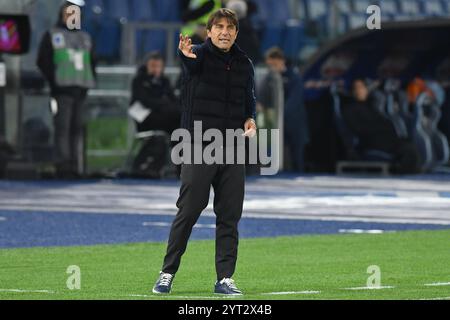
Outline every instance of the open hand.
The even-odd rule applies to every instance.
[[[192,40],[187,36],[183,36],[181,33],[180,35],[179,49],[183,54],[183,55],[189,58],[193,58],[194,59],[198,57],[193,53],[192,49],[193,47]]]

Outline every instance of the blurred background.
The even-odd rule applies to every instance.
[[[76,168],[70,172],[59,172],[56,164],[54,106],[52,91],[42,69],[37,64],[44,36],[60,19],[61,5],[66,1],[54,0],[0,0],[2,38],[7,19],[2,15],[19,15],[29,20],[29,49],[15,52],[2,49],[0,75],[0,138],[0,178],[25,179],[88,177],[137,177],[154,178],[177,177],[177,168],[170,163],[170,134],[176,127],[180,112],[180,66],[176,54],[179,32],[192,36],[194,43],[202,43],[206,37],[205,24],[209,13],[220,7],[228,7],[236,11],[240,20],[240,32],[237,42],[252,60],[256,68],[257,121],[259,128],[281,129],[282,172],[298,173],[367,173],[385,175],[409,173],[449,173],[450,105],[449,81],[450,77],[450,0],[215,0],[85,0],[81,10],[82,30],[88,34],[93,44],[92,63],[95,70],[96,86],[88,90],[83,105],[82,135],[72,156],[78,159]],[[370,4],[381,7],[381,30],[369,30],[366,24],[372,13],[366,13]],[[144,109],[155,111],[142,120],[132,111],[137,100]],[[256,174],[258,169],[249,165],[248,174]],[[20,34],[24,43],[28,36]]]

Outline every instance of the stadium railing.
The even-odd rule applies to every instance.
[[[176,40],[182,25],[177,23],[166,23],[168,22],[160,23],[132,22],[124,25],[123,26],[121,42],[121,54],[122,64],[129,65],[137,64],[136,63],[138,59],[137,40],[137,35],[141,32],[145,31],[164,32],[165,34],[165,41],[162,42],[162,46],[155,46],[149,45],[152,50],[158,49],[162,52],[166,52],[166,62],[168,66],[172,66],[176,64]],[[152,41],[151,36],[148,40],[144,37],[143,41]]]
[[[138,67],[132,66],[107,66],[97,67],[98,83],[97,88],[89,91],[85,106],[86,114],[86,147],[85,154],[87,160],[86,173],[91,174],[104,174],[118,169],[122,167],[133,144],[135,133],[135,123],[128,117],[128,111],[131,94],[131,84]],[[18,127],[18,137],[24,137],[23,124],[32,117],[40,117],[48,127],[51,133],[51,140],[53,140],[53,125],[49,105],[50,101],[48,88],[43,90],[25,91],[20,93]],[[274,90],[277,103],[276,110],[276,123],[282,133],[283,127],[283,88],[282,79],[280,78]],[[180,67],[166,67],[165,73],[174,85],[180,76]],[[256,76],[257,82],[265,77],[268,69],[262,68],[256,68]],[[283,147],[283,135],[280,134],[280,162],[282,165]]]

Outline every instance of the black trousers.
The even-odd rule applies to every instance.
[[[231,165],[183,164],[181,170],[181,180],[182,184],[177,205],[179,209],[171,228],[167,250],[162,271],[166,273],[175,274],[178,270],[182,256],[185,251],[193,227],[196,223],[201,213],[208,206],[211,185],[214,190],[214,210],[216,217],[216,255],[215,255],[217,279],[231,278],[235,270],[237,259],[239,237],[238,232],[238,224],[242,215],[245,187],[245,165],[235,164]]]
[[[59,174],[82,174],[80,166],[81,166],[84,156],[83,143],[84,118],[83,104],[86,97],[85,93],[79,96],[63,95],[55,95],[54,98],[56,99],[58,106],[58,112],[54,117],[55,139],[57,170]]]

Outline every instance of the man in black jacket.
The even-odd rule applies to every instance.
[[[55,141],[58,176],[65,178],[78,177],[82,172],[84,152],[83,143],[83,105],[89,89],[94,87],[96,80],[94,50],[93,42],[88,34],[80,30],[74,29],[69,29],[67,21],[72,17],[74,4],[83,5],[84,1],[80,0],[70,0],[63,4],[60,10],[59,20],[55,26],[44,34],[40,44],[37,62],[39,68],[49,84],[52,97],[56,103],[52,109],[54,115]]]
[[[417,149],[414,144],[406,139],[398,137],[394,126],[387,117],[384,116],[377,108],[377,103],[375,96],[371,95],[367,86],[364,81],[360,79],[355,79],[352,84],[353,98],[350,102],[343,105],[342,111],[343,117],[347,126],[359,138],[359,151],[368,150],[378,150],[386,152],[394,156],[393,163],[393,172],[403,174],[413,174],[419,172],[420,156]]]
[[[170,136],[175,129],[179,128],[180,122],[180,114],[177,100],[175,96],[169,79],[164,74],[164,60],[162,56],[159,52],[151,52],[147,57],[144,64],[139,68],[136,76],[133,80],[132,87],[132,94],[131,105],[138,102],[151,112],[147,118],[141,123],[137,122],[137,131],[141,132],[153,130],[159,130],[167,132]]]
[[[192,132],[194,131],[194,122],[201,122],[204,130],[217,129],[224,133],[228,129],[245,131],[244,136],[253,137],[256,133],[255,115],[256,103],[254,91],[254,69],[250,60],[235,43],[239,27],[237,16],[232,10],[220,9],[211,15],[207,24],[208,40],[202,45],[193,47],[191,39],[180,34],[179,53],[183,68],[182,104],[183,108],[182,127]],[[245,174],[245,164],[191,164],[183,163],[181,171],[181,180],[182,184],[177,205],[179,211],[172,225],[167,250],[162,270],[153,290],[157,294],[170,293],[174,276],[178,270],[181,258],[185,251],[191,232],[201,213],[208,205],[211,184],[215,190],[214,209],[216,216],[216,264],[217,280],[214,293],[235,295],[241,294],[231,278],[236,268],[238,244],[238,224],[242,214],[244,196]]]

